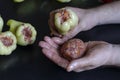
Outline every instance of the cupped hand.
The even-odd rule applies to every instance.
[[[39,44],[39,45],[42,49],[43,54],[48,58],[58,65],[59,66],[65,69],[66,69],[69,63],[69,61],[61,57],[59,53],[59,47],[61,43],[59,39],[56,44],[53,40],[54,38],[51,38],[47,36],[45,36],[44,39],[44,41],[40,41]],[[55,39],[55,40],[56,40],[57,39]]]
[[[91,42],[86,42],[87,46],[87,50],[85,54],[86,55],[81,58],[71,61],[68,66],[67,69],[68,73],[70,71],[80,72],[88,70],[94,69],[101,66],[110,65],[111,59],[112,55],[113,57],[112,49],[112,45],[106,42],[100,41],[89,41]]]
[[[90,41],[85,43],[87,46],[86,53],[84,53],[85,55],[81,58],[70,61],[69,61],[66,59],[60,56],[60,52],[59,49],[61,45],[61,41],[60,43],[61,39],[60,41],[61,38],[55,37],[49,38],[51,37],[45,36],[44,39],[44,41],[40,41],[39,46],[42,47],[42,51],[44,55],[55,63],[59,66],[60,66],[65,69],[69,72],[72,71],[79,72],[92,69],[102,66],[107,65],[110,63],[110,59],[112,55],[111,49],[112,51],[112,45],[106,42],[100,41]]]
[[[56,36],[61,37],[61,39],[63,43],[69,39],[72,38],[78,34],[79,32],[91,29],[92,28],[97,25],[98,21],[98,20],[94,14],[94,11],[91,9],[83,9],[71,7],[65,7],[63,8],[70,9],[74,12],[75,12],[78,18],[78,20],[79,20],[77,25],[71,30],[66,34],[65,35],[61,35],[60,32],[59,34],[55,27],[54,20],[54,16],[55,14],[59,9],[51,11],[49,20],[49,24],[51,32],[51,34]]]

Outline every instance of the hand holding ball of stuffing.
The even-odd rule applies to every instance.
[[[68,41],[63,44],[60,50],[60,54],[65,58],[71,61],[71,60],[79,58],[82,56],[83,56],[84,53],[86,49],[86,45],[85,44],[82,40],[78,39],[72,39]]]
[[[102,41],[93,41],[85,42],[81,48],[77,46],[80,45],[82,42],[78,40],[69,41],[71,42],[70,44],[68,40],[68,42],[64,43],[61,47],[61,44],[59,44],[55,43],[57,44],[53,43],[56,42],[55,38],[50,38],[50,37],[46,39],[44,40],[46,41],[41,41],[39,45],[42,47],[43,54],[59,66],[60,66],[65,69],[69,72],[72,71],[79,72],[92,69],[102,66],[109,65],[115,65],[120,66],[120,62],[119,58],[120,54],[119,55],[120,50],[120,46],[118,45],[112,44]],[[114,55],[113,53],[114,51]],[[79,48],[81,49],[78,49]]]

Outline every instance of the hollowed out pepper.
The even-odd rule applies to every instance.
[[[72,0],[56,0],[63,3],[70,2]]]
[[[0,17],[0,32],[2,32],[4,22],[1,16]]]
[[[54,19],[55,21],[55,26],[59,33],[63,35],[64,35],[72,29],[78,24],[78,17],[72,10],[63,8],[61,9],[57,11],[56,11]]]
[[[14,2],[19,3],[25,1],[23,0],[13,0]]]
[[[22,46],[27,46],[25,45],[33,44],[35,42],[37,33],[35,29],[31,24],[27,23],[20,22],[15,20],[8,20],[8,21],[7,25],[10,26],[10,31],[14,33],[17,39],[17,43]]]
[[[7,31],[0,34],[0,55],[9,55],[16,49],[17,45],[16,46],[17,42],[15,35],[11,32],[9,31]]]
[[[15,34],[18,27],[24,23],[19,21],[18,21],[11,19],[7,21],[7,25],[10,26],[10,31],[14,33]]]

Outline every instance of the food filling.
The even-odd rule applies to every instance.
[[[30,42],[31,41],[32,33],[31,28],[27,27],[25,28],[24,28],[22,32],[24,36],[24,40]]]
[[[0,39],[5,46],[7,46],[7,47],[12,45],[13,44],[13,40],[9,37],[1,37]]]

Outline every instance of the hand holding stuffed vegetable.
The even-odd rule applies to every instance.
[[[56,36],[61,37],[63,42],[73,37],[79,33],[81,31],[89,30],[90,29],[96,25],[97,25],[98,20],[96,20],[96,16],[93,16],[95,15],[91,13],[91,11],[83,9],[76,8],[70,7],[66,7],[64,8],[52,11],[50,14],[49,22],[50,30],[51,30],[51,34]]]

